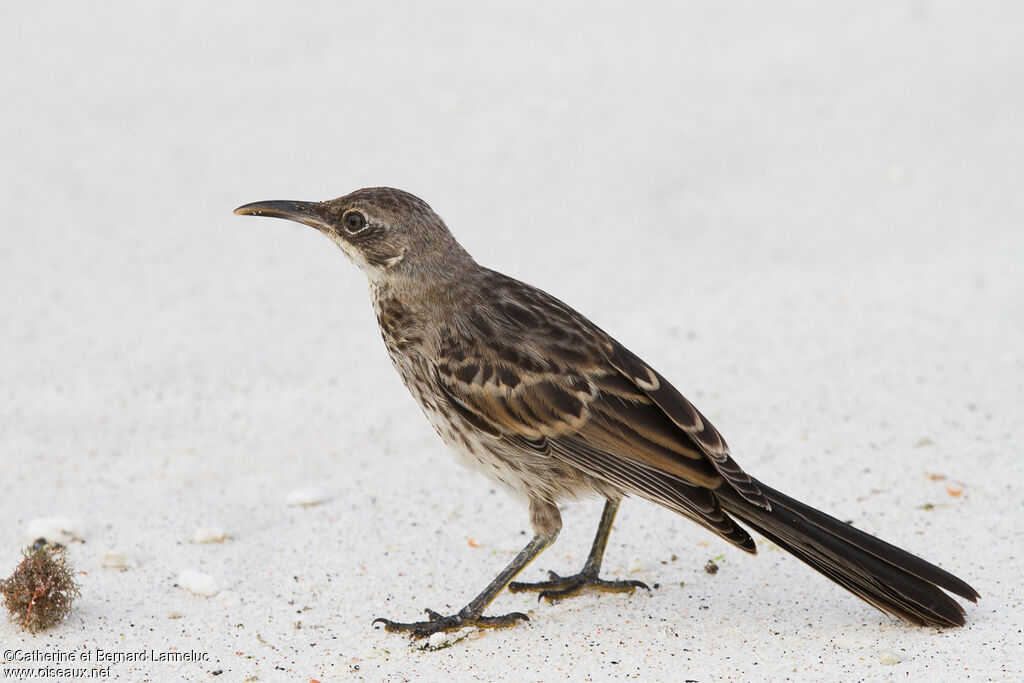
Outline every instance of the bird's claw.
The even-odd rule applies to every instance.
[[[543,600],[554,602],[577,595],[587,588],[608,592],[621,593],[631,592],[637,588],[642,588],[650,592],[650,588],[643,582],[636,580],[605,580],[600,578],[594,573],[581,573],[567,577],[563,577],[549,570],[549,581],[527,583],[523,582],[513,582],[508,585],[509,592],[539,591],[538,601]]]
[[[460,630],[467,627],[488,628],[507,628],[513,626],[520,621],[529,621],[529,617],[525,614],[516,612],[498,616],[465,616],[461,614],[443,615],[431,609],[426,609],[427,621],[403,623],[381,618],[374,619],[373,624],[381,623],[387,632],[399,632],[408,633],[414,638],[426,638],[438,632],[451,632]]]

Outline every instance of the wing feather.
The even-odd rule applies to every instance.
[[[727,443],[714,426],[674,387],[663,377],[622,345],[615,342],[613,364],[625,376],[630,379],[682,430],[687,433],[729,483],[745,500],[770,511],[771,505],[756,483],[732,458]]]
[[[693,520],[743,549],[753,553],[754,545],[748,534],[723,512],[711,490],[722,484],[722,477],[703,455],[654,403],[614,372],[591,368],[587,376],[557,369],[544,373],[523,373],[514,386],[486,381],[501,371],[491,372],[488,362],[478,358],[471,361],[473,372],[435,370],[435,379],[442,395],[456,413],[490,437],[538,453],[548,455],[596,479],[610,483],[623,492],[647,498]]]

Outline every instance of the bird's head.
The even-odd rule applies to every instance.
[[[348,257],[362,269],[371,281],[428,280],[450,276],[454,266],[472,260],[451,234],[440,217],[424,201],[409,193],[393,188],[363,188],[339,198],[321,202],[279,200],[250,203],[235,209],[234,214],[284,218],[316,228],[340,247]]]

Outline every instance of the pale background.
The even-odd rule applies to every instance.
[[[432,679],[605,680],[1019,680],[1024,674],[1024,472],[1019,443],[1024,423],[1024,8],[1019,2],[918,2],[865,3],[565,2],[451,3],[5,3],[0,29],[0,568],[14,568],[30,520],[60,514],[81,519],[86,542],[70,544],[84,594],[66,623],[33,638],[6,621],[0,627],[2,648],[206,651],[207,664],[115,664],[113,674],[123,680],[245,680]],[[592,594],[550,607],[529,595],[501,595],[491,611],[530,610],[532,622],[427,653],[370,625],[373,618],[420,619],[422,609],[457,610],[527,541],[526,510],[453,462],[393,372],[379,338],[362,275],[316,232],[283,222],[232,216],[234,206],[261,199],[324,199],[381,183],[407,189],[430,201],[477,260],[547,289],[583,311],[675,382],[725,433],[739,462],[763,480],[936,562],[972,583],[983,595],[964,629],[939,631],[896,624],[764,542],[759,557],[745,556],[683,519],[640,500],[624,503],[607,553],[606,574],[662,584],[653,596]],[[601,506],[594,501],[566,505],[562,539],[523,574],[576,570],[585,557]],[[236,600],[197,597],[174,584],[186,567],[208,572]],[[316,508],[286,507],[288,492],[313,484],[331,496]],[[191,544],[196,527],[221,525],[231,537],[219,545]],[[103,555],[119,548],[130,560],[125,571],[100,567]],[[716,576],[702,570],[707,559],[721,555]],[[959,498],[946,493],[951,479],[965,485]]]

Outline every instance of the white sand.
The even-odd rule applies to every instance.
[[[82,598],[65,624],[33,638],[6,621],[0,628],[2,648],[46,652],[200,652],[206,662],[117,662],[109,671],[118,680],[493,680],[1020,680],[1024,675],[1024,459],[1024,267],[1024,16],[1019,3],[911,2],[871,4],[685,3],[397,3],[390,8],[187,3],[16,3],[0,20],[0,567],[14,568],[28,523],[42,517],[78,518],[85,538],[67,551],[81,572]],[[527,595],[502,595],[490,611],[528,610],[532,621],[513,630],[477,634],[432,653],[371,626],[372,618],[419,619],[422,609],[457,610],[527,541],[528,520],[519,504],[454,464],[393,372],[380,342],[362,276],[316,232],[283,222],[232,216],[234,206],[263,198],[323,199],[376,183],[400,186],[428,199],[478,260],[546,288],[583,311],[671,378],[725,432],[740,463],[762,479],[952,570],[983,593],[964,629],[938,631],[897,624],[765,543],[758,558],[733,550],[693,524],[640,500],[625,502],[607,553],[606,574],[661,584],[651,597],[592,594],[550,607]],[[524,576],[579,568],[598,519],[598,501],[566,505],[563,537]],[[185,569],[208,574],[221,593],[204,599],[174,584]],[[314,488],[327,498],[316,506],[288,506],[289,493]],[[223,543],[193,543],[197,528],[223,529]],[[959,497],[927,472],[963,482]],[[721,555],[718,574],[703,572],[705,560]]]

